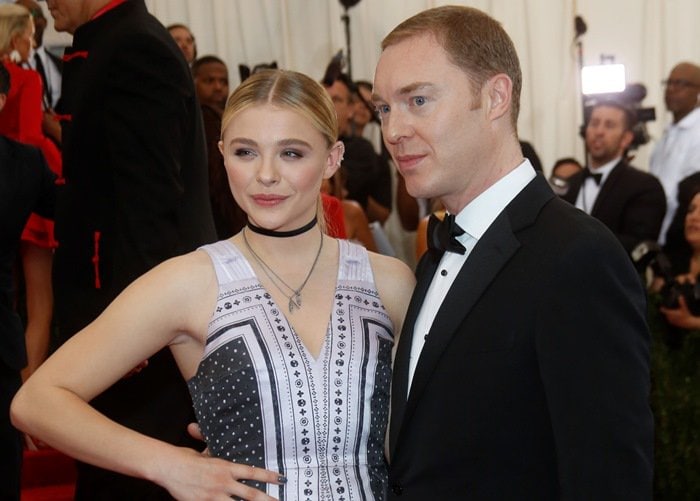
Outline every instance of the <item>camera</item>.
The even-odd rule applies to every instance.
[[[657,242],[643,241],[632,250],[631,256],[636,268],[640,274],[645,275],[649,272],[655,277],[663,278],[664,284],[660,291],[661,305],[667,308],[675,309],[679,307],[679,297],[683,297],[691,314],[695,316],[700,316],[700,273],[696,278],[694,284],[689,281],[681,282],[677,280],[673,273],[670,261]]]
[[[617,103],[622,106],[629,112],[631,120],[633,136],[633,140],[628,149],[633,150],[649,142],[650,138],[646,125],[647,122],[656,120],[655,108],[651,107],[642,107],[641,103],[647,94],[647,89],[643,84],[637,83],[629,83],[623,92],[614,93],[598,94],[594,96],[588,97],[584,104],[584,123],[580,128],[579,135],[585,139],[585,130],[592,111],[595,106],[599,104],[612,103]]]

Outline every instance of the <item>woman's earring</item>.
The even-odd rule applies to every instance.
[[[18,50],[15,49],[10,52],[9,57],[11,61],[17,64],[21,62],[21,56]]]

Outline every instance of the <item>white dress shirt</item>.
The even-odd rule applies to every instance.
[[[53,61],[46,52],[46,49],[42,46],[35,50],[33,50],[28,61],[29,64],[32,69],[37,70],[34,57],[35,54],[41,59],[47,81],[47,85],[50,96],[50,104],[53,109],[55,107],[60,97],[61,93],[62,76],[58,69],[55,65]]]
[[[700,171],[700,106],[696,108],[676,124],[669,125],[665,130],[662,138],[655,147],[650,159],[650,172],[658,177],[665,191],[667,204],[667,211],[662,226],[659,240],[661,244],[665,243],[665,237],[678,206],[677,194],[679,182],[696,172]]]
[[[466,232],[456,239],[466,247],[465,255],[445,251],[427,292],[414,326],[409,364],[408,385],[409,393],[417,364],[428,334],[439,309],[460,270],[478,241],[504,209],[536,175],[535,170],[527,159],[521,164],[482,193],[456,215],[456,222]]]
[[[590,215],[601,188],[605,182],[610,173],[620,160],[621,156],[601,166],[590,171],[593,173],[602,175],[599,184],[595,182],[595,179],[589,177],[584,180],[580,187],[575,206]]]

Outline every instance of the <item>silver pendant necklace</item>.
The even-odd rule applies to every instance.
[[[249,243],[246,236],[247,228],[244,228],[243,233],[244,243],[263,271],[273,284],[288,300],[288,309],[291,314],[295,309],[300,309],[302,305],[302,298],[301,293],[311,276],[319,260],[323,245],[323,234],[321,233],[320,245],[312,265],[305,279],[299,287],[294,288],[289,285],[268,265],[261,258],[252,248]],[[280,284],[292,293],[288,294],[280,285]]]

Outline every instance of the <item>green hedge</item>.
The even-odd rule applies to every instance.
[[[668,327],[658,309],[659,297],[650,297],[649,323],[652,335],[651,358],[651,377],[652,381],[651,404],[655,421],[655,465],[654,500],[700,500],[700,331],[682,332]]]

